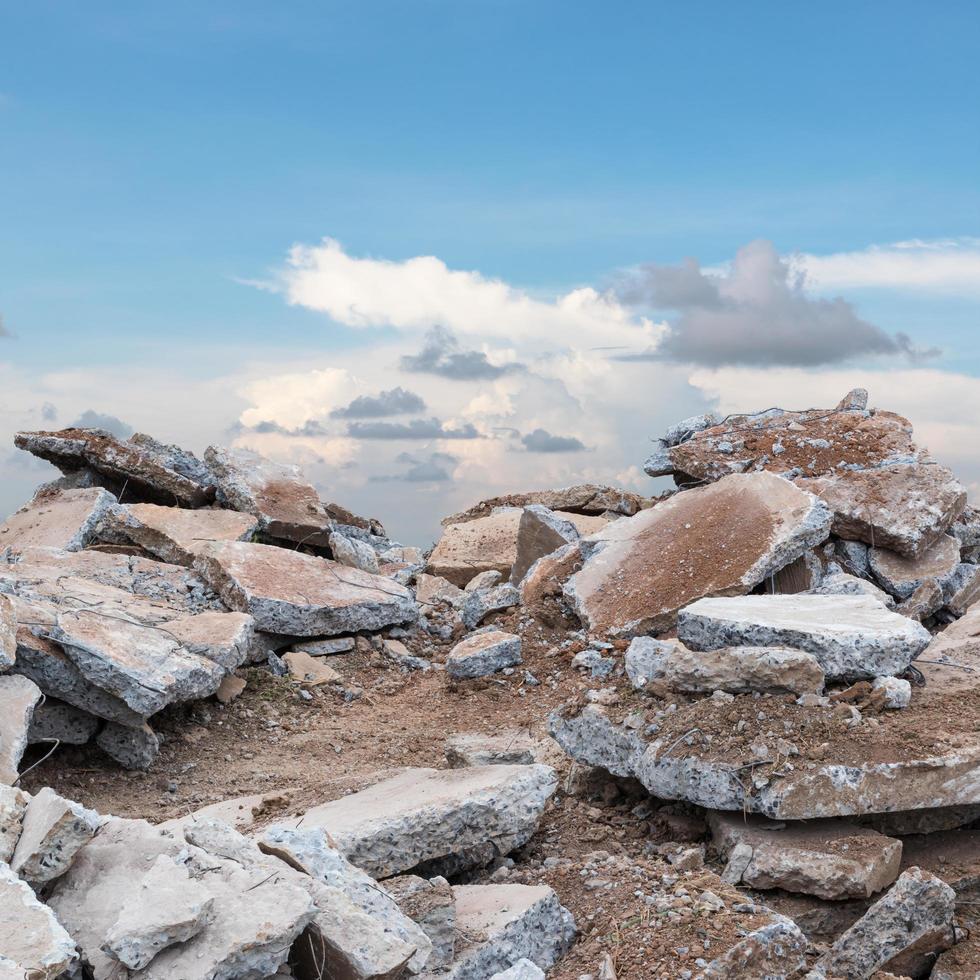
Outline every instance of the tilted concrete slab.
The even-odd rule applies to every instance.
[[[28,678],[14,674],[0,675],[0,784],[12,784],[17,781],[20,762],[29,742],[29,733],[34,711],[42,696],[40,688]]]
[[[87,489],[42,491],[29,503],[17,511],[0,526],[0,549],[10,548],[14,554],[29,547],[49,547],[72,551],[80,551],[96,539],[103,523],[116,505],[116,497],[100,487]]]

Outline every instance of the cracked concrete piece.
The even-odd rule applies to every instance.
[[[649,504],[648,500],[637,494],[620,488],[590,484],[557,489],[511,494],[482,501],[465,511],[451,515],[441,520],[443,526],[471,521],[488,515],[503,508],[523,508],[533,504],[540,504],[565,516],[569,514],[584,515],[599,515],[610,514],[630,516]]]
[[[42,692],[34,682],[22,675],[0,675],[0,784],[14,784],[18,777],[18,768],[29,739],[29,732],[35,707],[42,697]]]
[[[0,595],[0,672],[10,668],[15,664],[17,642],[16,638],[18,629],[14,605],[10,598],[5,595]]]
[[[495,854],[506,854],[531,838],[546,804],[557,787],[557,774],[547,765],[493,766],[444,771],[411,768],[361,791],[313,808],[295,821],[281,821],[281,826],[323,827],[350,862],[375,877],[382,878],[410,870],[423,863],[489,846]]]
[[[208,504],[214,497],[214,487],[201,483],[175,468],[172,453],[160,452],[164,447],[152,440],[122,442],[107,432],[97,429],[68,428],[60,431],[17,432],[14,440],[16,446],[52,463],[66,474],[89,468],[105,478],[114,493],[126,487],[128,497],[165,504],[198,507]]]
[[[371,546],[360,540],[333,531],[328,538],[329,546],[333,560],[341,564],[374,574],[379,574],[379,564],[377,554]]]
[[[520,591],[514,585],[504,584],[492,588],[467,591],[461,607],[461,618],[465,627],[469,629],[473,629],[480,625],[487,616],[494,612],[498,612],[518,605],[521,600]]]
[[[828,678],[872,678],[876,676],[901,674],[925,648],[931,639],[929,632],[917,622],[892,612],[868,596],[827,596],[800,594],[796,595],[757,595],[732,598],[701,599],[681,611],[678,618],[678,636],[688,646],[697,650],[709,650],[729,646],[781,646],[809,652],[817,659]]]
[[[468,679],[486,676],[522,662],[520,637],[499,630],[489,630],[471,635],[453,647],[446,661],[446,670],[449,676],[455,679]]]
[[[881,547],[869,549],[869,568],[884,589],[899,599],[908,599],[923,583],[934,579],[941,584],[954,573],[960,562],[960,544],[952,534],[944,534],[931,546],[918,557],[907,557]]]
[[[281,826],[271,826],[258,837],[257,844],[263,852],[274,856],[325,885],[339,889],[363,912],[382,924],[385,931],[412,947],[414,951],[409,962],[409,972],[418,973],[426,966],[432,951],[431,940],[421,927],[403,912],[394,898],[368,874],[351,864],[343,854],[329,843],[327,831],[323,828],[293,828]]]
[[[159,753],[161,739],[146,722],[138,726],[130,727],[107,721],[96,737],[96,744],[108,755],[127,770],[144,771],[149,769]]]
[[[39,901],[28,884],[19,878],[4,864],[0,862],[0,949],[0,968],[4,959],[15,965],[16,972],[9,972],[9,976],[22,980],[51,980],[62,975],[77,959],[75,945],[71,937],[58,921],[51,909]]]
[[[809,591],[815,594],[826,595],[866,595],[880,602],[891,610],[895,607],[895,598],[869,580],[843,572],[837,571],[825,576],[817,587]]]
[[[316,636],[346,634],[414,621],[418,616],[417,607],[409,590],[388,579],[321,558],[274,546],[239,542],[226,542],[208,545],[195,561],[195,567],[231,608],[251,614],[258,630],[297,636]]]
[[[342,677],[338,672],[322,660],[298,650],[291,650],[283,655],[283,660],[293,679],[304,686],[311,687],[341,682]]]
[[[901,875],[893,887],[856,923],[835,941],[831,947],[817,962],[811,974],[815,979],[845,977],[863,980],[921,943],[924,939],[946,944],[932,948],[947,948],[951,943],[947,936],[952,934],[955,891],[935,876],[918,868],[910,868]]]
[[[827,538],[831,513],[817,498],[801,491],[784,478],[764,473],[730,476],[708,486],[679,493],[634,517],[618,520],[579,543],[586,558],[582,568],[568,579],[563,590],[584,625],[594,635],[627,637],[663,631],[674,624],[679,609],[704,596],[744,595],[772,574]]]
[[[942,606],[944,602],[943,591],[937,582],[931,580],[924,583],[907,599],[895,606],[895,611],[916,621],[921,622],[935,614]]]
[[[510,968],[494,975],[490,980],[544,980],[546,974],[535,964],[526,958],[522,958]]]
[[[230,510],[208,509],[193,510],[150,504],[117,505],[111,516],[112,529],[161,560],[173,564],[189,566],[204,545],[214,541],[249,541],[258,525],[258,519],[253,515]]]
[[[107,933],[101,949],[133,971],[141,970],[162,950],[176,943],[182,943],[196,935],[210,920],[215,899],[203,883],[191,878],[187,869],[168,856],[160,854],[139,883],[138,888]]]
[[[885,466],[871,470],[838,472],[834,475],[796,481],[798,486],[819,496],[833,512],[833,533],[842,538],[861,541],[873,547],[889,549],[910,558],[922,557],[947,531],[966,505],[966,490],[945,467],[928,461]]]
[[[577,930],[571,913],[561,905],[555,892],[546,885],[490,884],[486,885],[460,885],[453,888],[456,904],[457,930],[457,953],[452,967],[444,976],[449,980],[487,980],[495,974],[509,969],[524,958],[543,969],[550,969],[570,947]]]
[[[789,918],[773,913],[770,921],[748,933],[723,954],[710,962],[703,972],[704,980],[735,980],[752,977],[779,978],[793,976],[804,964],[804,958],[808,945],[806,937],[796,924]]]
[[[726,860],[740,844],[751,848],[751,858],[742,871],[741,882],[748,886],[761,889],[779,888],[789,892],[807,894],[834,900],[869,897],[894,882],[899,874],[902,852],[902,842],[844,821],[828,820],[796,825],[771,822],[755,818],[712,811],[707,814],[716,850]]]
[[[63,874],[70,866],[78,851],[95,835],[102,823],[100,815],[76,802],[61,797],[49,787],[44,787],[31,798],[23,819],[21,834],[10,862],[11,869],[35,887],[51,881]]]
[[[401,875],[384,881],[386,891],[394,898],[403,912],[423,930],[431,943],[432,949],[426,965],[432,971],[447,967],[452,963],[455,953],[456,906],[452,888],[444,877],[427,879],[414,875]]]
[[[30,797],[23,791],[11,785],[0,784],[0,862],[9,864],[20,835],[24,816]]]
[[[658,641],[651,637],[635,637],[626,653],[626,669],[632,683],[640,690],[655,679],[675,690],[693,693],[712,693],[717,690],[733,693],[786,691],[798,694],[823,692],[824,673],[815,656],[798,650],[776,647],[726,647],[709,651],[693,651],[676,640]]]
[[[293,644],[291,649],[307,654],[312,657],[329,656],[351,652],[355,649],[355,637],[339,637],[331,639],[315,640]]]
[[[318,547],[327,547],[334,522],[327,513],[316,490],[304,477],[298,467],[274,462],[250,450],[213,447],[206,449],[205,459],[214,474],[219,503],[237,511],[254,515],[259,519],[263,533],[271,537]]]
[[[459,733],[451,735],[446,739],[445,754],[450,768],[491,765],[531,764],[537,761],[538,744],[527,731],[511,730],[495,734],[471,733]]]
[[[428,574],[441,577],[462,589],[476,575],[486,571],[498,571],[503,578],[508,578],[517,557],[517,537],[523,510],[511,506],[462,523],[451,523],[445,526],[443,533],[429,557],[425,570]]]
[[[944,603],[949,612],[953,615],[958,617],[963,615],[976,603],[980,600],[980,565],[969,563],[960,563],[949,577],[942,582]]]
[[[10,548],[14,554],[28,547],[49,547],[70,551],[80,551],[97,538],[101,526],[116,504],[115,496],[100,488],[54,490],[41,492],[29,503],[17,511],[0,526],[0,550]]]
[[[489,589],[493,588],[501,583],[502,577],[500,571],[491,570],[482,572],[472,578],[465,586],[465,592],[470,592],[478,590]],[[431,576],[425,576],[428,578],[434,578]],[[450,588],[456,588],[450,584]],[[437,580],[443,582],[446,580]]]
[[[580,536],[579,528],[570,520],[565,519],[542,505],[533,504],[524,508],[518,524],[516,557],[511,571],[510,580],[516,585],[520,583],[526,573],[538,559],[553,552],[567,544],[578,540]],[[593,528],[585,533],[590,533],[600,528]]]
[[[91,714],[64,702],[51,698],[47,698],[35,707],[27,740],[32,744],[40,742],[57,740],[61,743],[80,745],[88,743],[99,729],[100,720]]]

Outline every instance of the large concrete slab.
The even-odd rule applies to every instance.
[[[317,557],[274,546],[240,542],[210,543],[195,560],[195,567],[206,581],[219,593],[230,608],[249,613],[259,630],[296,636],[315,636],[354,633],[412,621],[417,617],[417,608],[410,591],[389,579]]]
[[[406,871],[424,863],[478,851],[484,862],[521,846],[532,836],[547,802],[557,787],[557,775],[549,766],[494,766],[450,770],[410,769],[359,792],[312,809],[296,820],[282,821],[282,827],[324,828],[340,851],[356,866],[379,879]]]
[[[942,583],[952,575],[960,563],[960,544],[952,534],[944,534],[934,544],[918,557],[907,557],[884,548],[870,548],[868,554],[870,570],[884,589],[899,599],[907,599],[923,584],[931,580]]]
[[[29,503],[17,511],[0,526],[0,549],[10,549],[14,554],[31,547],[49,547],[72,551],[80,550],[96,540],[102,524],[117,503],[115,497],[102,488],[42,491]]]
[[[649,504],[649,500],[633,492],[614,487],[591,484],[584,484],[564,488],[511,494],[487,499],[462,512],[454,514],[442,520],[443,526],[469,521],[488,516],[494,511],[503,508],[522,508],[535,504],[566,514],[599,515],[607,514],[631,516]]]
[[[631,636],[662,631],[674,625],[678,610],[703,596],[742,595],[828,537],[831,514],[817,499],[780,477],[767,473],[729,476],[709,486],[682,492],[634,517],[618,519],[580,544],[587,557],[582,569],[565,582],[564,593],[591,634],[607,636]]]
[[[114,531],[164,562],[188,566],[204,546],[215,541],[231,541],[250,540],[259,523],[258,518],[252,515],[231,510],[207,509],[193,510],[149,504],[119,505],[113,510],[110,523]]]
[[[829,678],[868,678],[902,673],[930,642],[930,633],[917,622],[890,611],[870,596],[835,596],[799,594],[795,595],[757,595],[732,598],[704,598],[683,609],[678,616],[678,635],[683,643],[696,650],[709,650],[735,646],[778,646],[801,650],[814,655]]]
[[[14,436],[16,446],[52,463],[67,475],[87,468],[104,477],[110,488],[124,502],[135,500],[182,506],[197,507],[205,505],[214,498],[214,487],[186,469],[182,472],[175,468],[174,447],[165,447],[149,439],[122,442],[107,432],[96,429],[70,428],[58,431],[19,432]],[[186,460],[191,454],[182,453]]]
[[[0,676],[0,784],[12,784],[17,780],[20,761],[29,742],[30,727],[35,707],[42,697],[41,689],[31,680],[22,676],[10,674]]]

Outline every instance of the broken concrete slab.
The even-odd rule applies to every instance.
[[[29,732],[35,707],[42,698],[42,692],[34,682],[25,677],[17,675],[0,675],[0,784],[14,784],[18,778],[18,767],[29,740]]]
[[[485,980],[525,959],[544,969],[550,969],[571,946],[577,932],[570,912],[561,905],[555,892],[547,885],[491,884],[487,885],[459,885],[452,888],[456,901],[457,947],[456,959],[446,975],[447,980]]]
[[[620,519],[579,543],[586,557],[583,567],[564,584],[564,593],[589,631],[596,635],[628,637],[665,630],[674,624],[678,610],[702,596],[742,595],[827,537],[831,514],[816,498],[799,490],[788,481],[768,473],[729,476],[709,486],[680,493],[631,518]]]
[[[446,661],[446,672],[454,679],[470,679],[486,676],[509,667],[513,667],[522,662],[520,637],[499,630],[490,630],[470,635],[453,648]]]
[[[780,888],[786,891],[836,900],[868,897],[892,884],[899,875],[902,853],[902,842],[848,822],[828,820],[794,825],[713,811],[707,815],[715,847],[726,860],[740,844],[749,848],[749,859],[741,872],[740,881],[750,887],[762,889]]]
[[[45,787],[31,798],[23,819],[22,830],[10,863],[11,869],[36,888],[53,880],[66,872],[80,849],[96,834],[103,821],[99,814],[60,796],[49,787]]]
[[[980,600],[980,565],[969,563],[960,563],[950,576],[942,582],[944,604],[949,613],[958,617],[963,615],[976,603]]]
[[[693,651],[676,640],[658,641],[651,637],[637,637],[632,640],[625,659],[627,673],[635,687],[642,689],[652,681],[659,681],[674,690],[710,694],[717,690],[733,693],[761,691],[787,691],[799,694],[823,692],[824,673],[815,656],[798,650],[776,647],[727,647],[709,651]]]
[[[384,881],[385,890],[395,899],[402,911],[420,927],[429,939],[432,948],[426,966],[431,971],[442,969],[452,964],[455,952],[456,906],[452,888],[446,878],[438,877],[427,879],[414,875],[401,875]]]
[[[9,864],[20,835],[24,816],[30,797],[23,791],[13,786],[5,784],[0,784],[0,862]]]
[[[57,741],[63,744],[83,745],[90,741],[99,729],[100,720],[91,714],[64,702],[51,698],[47,698],[35,707],[28,736],[29,743]]]
[[[477,575],[486,571],[497,571],[504,578],[508,577],[517,558],[517,539],[523,509],[510,507],[460,523],[448,524],[428,559],[425,570],[429,574],[443,578],[461,588]]]
[[[721,955],[712,960],[704,970],[703,977],[707,980],[734,980],[739,977],[785,977],[792,976],[803,967],[808,943],[804,934],[792,919],[758,908],[759,913],[766,914],[767,921],[748,933]]]
[[[17,511],[0,526],[0,549],[10,549],[13,554],[30,547],[48,547],[71,551],[81,550],[97,539],[101,527],[116,505],[116,498],[103,488],[53,490],[39,493],[32,501]]]
[[[253,828],[257,821],[273,817],[288,807],[295,793],[294,788],[286,788],[275,791],[232,798],[203,807],[186,816],[167,821],[158,825],[161,829],[173,831],[182,834],[187,826],[204,822],[220,822],[239,832],[243,833]]]
[[[107,720],[96,738],[96,743],[100,749],[127,770],[146,771],[151,767],[159,752],[161,739],[146,721],[138,726],[125,726]]]
[[[361,791],[314,808],[296,820],[281,821],[283,827],[324,828],[349,861],[378,879],[411,870],[426,862],[479,849],[491,858],[523,845],[533,833],[546,803],[558,786],[555,770],[543,765],[524,766],[492,766],[443,771],[411,768]]]
[[[159,855],[139,883],[136,893],[122,909],[114,924],[109,928],[102,946],[103,951],[131,970],[140,971],[162,950],[177,943],[185,942],[201,931],[213,915],[214,897],[203,883],[192,878],[186,868],[167,855]]]
[[[482,572],[472,578],[467,584],[464,591],[469,592],[486,589],[491,589],[500,584],[502,577],[500,571],[491,570]],[[425,576],[429,579],[433,576]]]
[[[895,598],[870,581],[841,571],[835,571],[824,576],[817,587],[811,590],[814,594],[827,595],[863,595],[871,597],[889,609],[895,609]]]
[[[464,625],[468,629],[474,629],[491,613],[502,611],[519,604],[521,600],[521,593],[514,585],[505,584],[486,589],[468,591],[462,603],[460,615]]]
[[[292,644],[291,649],[304,653],[312,657],[329,656],[352,652],[355,648],[355,637],[338,637],[336,638],[309,641]]]
[[[259,519],[262,532],[269,537],[311,546],[329,547],[329,533],[334,529],[334,522],[328,515],[314,487],[306,481],[298,467],[274,462],[250,450],[213,447],[206,449],[205,459],[214,475],[218,490],[218,502],[234,510],[253,515]]]
[[[329,843],[327,830],[323,828],[294,828],[275,826],[265,829],[258,839],[258,846],[263,852],[274,856],[325,885],[339,889],[363,912],[378,921],[386,931],[415,949],[409,964],[410,973],[418,973],[427,965],[432,949],[431,940],[416,922],[403,912],[394,898],[368,874],[356,867],[338,850]]]
[[[340,674],[322,660],[297,650],[292,650],[283,655],[282,659],[294,680],[306,687],[313,687],[341,682],[342,678]]]
[[[415,621],[418,615],[416,605],[409,590],[388,579],[317,557],[273,546],[240,542],[225,542],[209,544],[195,560],[195,567],[206,581],[219,593],[230,608],[249,613],[260,630],[294,636],[326,636],[381,629],[386,626]]]
[[[942,589],[937,582],[930,580],[920,585],[910,597],[894,607],[896,612],[921,623],[936,613],[942,606],[945,600]]]
[[[842,538],[861,541],[875,548],[888,549],[909,558],[919,558],[935,545],[949,529],[966,504],[966,490],[946,468],[930,461],[886,466],[870,470],[839,472],[832,476],[796,480],[797,485],[821,498],[833,513],[833,533]]]
[[[502,508],[523,508],[536,503],[564,514],[601,515],[608,513],[631,516],[649,504],[649,500],[635,493],[618,488],[591,484],[584,484],[560,489],[511,494],[482,501],[467,510],[442,519],[443,526],[471,521],[485,517]]]
[[[27,883],[16,876],[7,865],[0,862],[0,936],[2,940],[2,956],[15,965],[16,969],[10,976],[32,980],[53,980],[67,971],[77,959],[75,944],[49,907],[41,903]]]
[[[121,442],[109,433],[98,429],[71,428],[58,431],[18,432],[14,439],[16,446],[52,463],[66,474],[89,468],[103,477],[111,490],[118,496],[126,489],[121,499],[155,502],[170,505],[193,507],[204,506],[214,499],[214,487],[175,469],[173,455],[162,451],[159,443],[152,441]]]
[[[533,504],[524,508],[518,524],[516,557],[511,570],[510,580],[518,585],[532,565],[539,559],[570,543],[578,540],[581,532],[572,521],[564,519],[542,505]]]
[[[7,670],[14,665],[16,659],[17,635],[17,621],[15,607],[10,597],[0,594],[0,672]]]
[[[333,532],[329,535],[328,543],[333,560],[341,564],[374,574],[379,574],[379,564],[376,552],[368,544],[355,538],[349,537],[337,532]]]
[[[912,620],[890,611],[869,596],[757,595],[728,598],[704,598],[683,609],[678,616],[678,635],[683,643],[696,650],[710,650],[733,646],[778,646],[801,650],[814,655],[829,678],[865,678],[902,673],[930,642],[931,637],[926,629]]]
[[[189,567],[203,546],[214,541],[249,541],[258,525],[258,517],[231,510],[209,509],[193,510],[149,504],[133,504],[116,506],[110,516],[110,526],[112,531],[165,562]]]
[[[907,557],[881,547],[869,549],[869,564],[871,572],[885,590],[899,599],[908,599],[925,581],[934,580],[942,584],[956,569],[960,562],[960,546],[956,538],[950,534],[944,534],[918,558]]]
[[[445,755],[450,768],[462,768],[471,766],[529,764],[538,761],[539,746],[528,731],[512,730],[494,734],[472,733],[459,733],[451,735],[445,741]]]
[[[937,950],[948,948],[953,942],[953,922],[955,891],[938,878],[917,868],[911,868],[901,875],[893,887],[856,923],[834,942],[830,949],[817,961],[810,976],[816,978],[847,977],[861,980],[881,969],[887,969],[892,962],[915,947],[919,953],[926,951],[921,944],[925,941]]]

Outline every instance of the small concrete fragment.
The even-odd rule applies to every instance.
[[[869,897],[894,882],[899,873],[902,853],[902,842],[843,821],[818,821],[798,825],[776,824],[756,818],[709,811],[708,821],[716,848],[722,858],[730,858],[736,847],[744,845],[751,849],[751,858],[742,870],[740,881],[745,885],[761,889],[779,888],[789,892],[807,894],[834,900]]]
[[[545,885],[491,884],[487,885],[461,885],[453,888],[456,901],[457,931],[457,953],[453,966],[446,975],[447,980],[483,980],[510,968],[524,958],[543,969],[550,969],[570,947],[575,938],[576,928],[571,913],[561,905],[555,892]]]
[[[472,578],[465,586],[465,591],[469,592],[493,588],[501,583],[502,577],[500,572],[495,570],[490,570],[480,573]],[[429,579],[433,576],[425,576]]]
[[[537,760],[536,755],[538,747],[534,739],[525,731],[511,730],[497,734],[461,733],[451,735],[446,739],[445,754],[450,768],[459,768],[490,765],[523,765],[532,764]]]
[[[520,637],[501,631],[489,630],[484,632],[473,634],[456,645],[447,658],[446,669],[449,676],[455,679],[470,679],[486,676],[509,667],[513,667],[522,662]]]
[[[0,863],[9,863],[20,835],[24,816],[29,800],[28,795],[16,787],[0,783]]]
[[[544,980],[545,974],[538,966],[526,958],[523,958],[507,970],[495,974],[491,980]]]
[[[219,503],[234,510],[252,515],[259,519],[261,529],[267,536],[310,546],[327,547],[334,522],[327,513],[315,489],[303,476],[298,467],[274,462],[250,450],[213,447],[206,449],[205,459],[214,475]]]
[[[47,698],[35,707],[28,736],[29,743],[58,741],[63,744],[83,745],[90,741],[99,729],[100,720],[94,716],[71,705],[52,698]]]
[[[312,657],[329,656],[352,652],[355,648],[355,637],[339,637],[330,639],[313,640],[294,644],[291,649],[307,654]]]
[[[14,784],[18,778],[18,767],[29,740],[29,732],[35,707],[42,697],[42,692],[34,682],[25,677],[17,675],[0,675],[0,784]]]
[[[342,678],[340,674],[322,660],[311,656],[299,650],[292,650],[283,655],[283,660],[294,680],[306,687],[313,687],[341,682]]]
[[[532,836],[546,803],[558,786],[555,771],[545,765],[476,767],[457,770],[408,769],[367,789],[314,808],[294,821],[281,821],[281,827],[324,828],[347,860],[377,878],[384,878],[445,857],[479,852],[489,859],[523,845]]]
[[[780,477],[767,473],[728,476],[714,484],[680,493],[630,518],[618,520],[579,543],[587,560],[564,585],[564,593],[591,634],[610,637],[626,637],[659,632],[672,626],[680,609],[703,596],[742,595],[828,537],[831,514],[821,502]]]
[[[17,632],[17,623],[14,606],[10,598],[5,595],[0,595],[0,672],[8,669],[13,666],[16,658]]]
[[[960,563],[952,574],[941,583],[943,591],[944,604],[949,612],[954,616],[962,616],[976,603],[980,600],[980,565],[969,563]]]
[[[161,742],[159,737],[147,722],[137,726],[128,726],[107,721],[96,737],[96,745],[126,770],[147,771],[155,760],[159,752]]]
[[[49,907],[39,901],[27,883],[16,876],[6,864],[0,863],[0,962],[0,976],[5,968],[4,959],[15,966],[9,975],[20,980],[53,980],[63,974],[77,959],[75,944]]]
[[[113,531],[165,562],[190,567],[195,557],[206,544],[216,541],[249,541],[258,525],[258,518],[231,510],[207,509],[193,510],[149,504],[120,505],[114,509],[111,520]]]
[[[640,689],[656,679],[674,690],[696,693],[723,691],[731,693],[764,692],[821,693],[824,683],[824,672],[814,655],[793,649],[774,647],[726,647],[709,651],[693,651],[677,641],[658,641],[650,637],[635,637],[626,653],[626,668],[632,682]]]
[[[374,574],[379,574],[379,564],[376,552],[368,544],[355,538],[348,537],[338,532],[332,532],[328,538],[328,543],[333,560],[340,564]]]
[[[890,611],[868,596],[825,596],[805,594],[702,599],[682,610],[678,618],[678,636],[688,646],[697,650],[710,650],[728,646],[781,646],[805,651],[816,657],[828,678],[869,678],[902,673],[930,642],[930,634],[918,623]]]
[[[896,612],[918,622],[922,622],[936,613],[942,606],[945,600],[942,589],[936,581],[929,580],[918,587],[910,597],[894,607]]]
[[[898,678],[889,676],[875,678],[872,685],[873,690],[884,692],[884,707],[889,709],[898,710],[908,707],[911,702],[911,682]]]
[[[895,598],[870,581],[841,571],[838,571],[825,576],[817,587],[811,590],[814,594],[827,595],[863,595],[871,597],[891,610],[895,607]]]
[[[426,964],[430,971],[446,968],[452,963],[455,951],[456,906],[452,888],[444,877],[427,879],[414,875],[400,875],[386,880],[384,884],[386,891],[395,899],[402,911],[424,931],[433,947]]]
[[[880,547],[869,549],[869,562],[870,570],[883,588],[899,599],[908,599],[925,581],[934,580],[941,583],[955,571],[960,562],[960,544],[952,534],[944,534],[919,557],[907,557]]]
[[[273,546],[240,542],[225,542],[208,545],[195,561],[195,567],[231,608],[250,613],[259,630],[296,636],[325,636],[354,633],[414,621],[417,617],[417,608],[409,590],[388,579],[317,557]]]
[[[772,913],[768,922],[749,932],[720,956],[711,961],[703,971],[704,980],[738,980],[742,978],[782,978],[792,976],[803,967],[808,944],[805,935],[791,919]]]
[[[60,796],[47,786],[31,798],[24,816],[21,834],[10,863],[11,869],[35,888],[59,877],[67,871],[79,850],[95,836],[103,821],[99,814]]]
[[[507,609],[519,604],[521,600],[521,593],[514,585],[506,584],[487,589],[467,591],[461,609],[461,618],[465,627],[469,629],[476,629],[489,614]]]
[[[202,882],[192,879],[186,868],[165,855],[160,855],[140,882],[137,890],[107,933],[102,947],[104,952],[132,970],[142,970],[162,950],[176,943],[185,942],[197,934],[211,918],[215,899]]]
[[[929,952],[922,942],[930,943],[933,949],[944,949],[951,945],[955,897],[955,891],[938,878],[918,868],[910,868],[901,875],[891,890],[875,903],[861,919],[836,940],[828,951],[817,962],[811,975],[815,978],[831,978],[844,977],[863,980],[914,947],[920,953]]]
[[[515,584],[519,584],[532,565],[540,558],[551,553],[567,544],[578,540],[580,536],[578,528],[569,520],[563,519],[547,508],[540,505],[534,504],[524,508],[518,525],[516,558],[511,571],[510,579]]]
[[[860,471],[838,472],[831,476],[796,480],[797,485],[819,496],[833,512],[833,533],[842,538],[861,541],[875,548],[885,548],[912,559],[924,556],[949,529],[966,504],[966,491],[949,470],[937,464],[917,461]]]
[[[96,539],[103,523],[116,505],[115,496],[100,488],[54,490],[41,492],[29,503],[17,511],[0,526],[0,550],[10,549],[14,554],[31,547],[49,547],[69,551],[77,551],[86,547]]]

